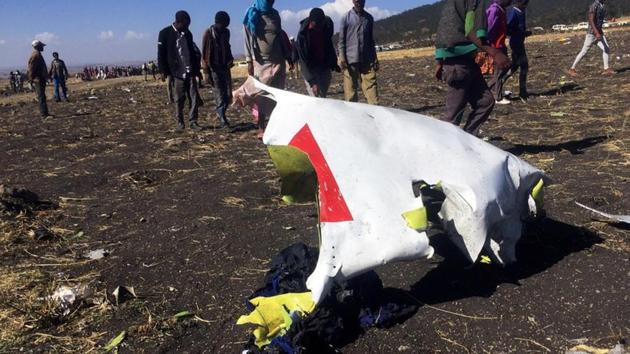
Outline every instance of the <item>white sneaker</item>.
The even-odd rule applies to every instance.
[[[505,98],[501,99],[503,100],[497,101],[496,100],[496,104],[503,105],[507,105],[511,104],[511,101]]]

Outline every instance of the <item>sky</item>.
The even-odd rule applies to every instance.
[[[0,0],[0,69],[24,68],[32,50],[31,43],[36,38],[46,43],[45,58],[50,61],[52,51],[57,51],[70,67],[88,64],[138,62],[154,59],[156,55],[157,35],[160,30],[173,22],[175,11],[187,10],[192,18],[191,30],[198,46],[205,29],[213,23],[215,13],[220,10],[226,10],[231,16],[232,43],[233,53],[238,54],[243,52],[242,18],[253,0],[126,0]],[[296,1],[276,0],[274,7],[280,12],[285,30],[291,37],[297,30],[299,21],[308,16],[311,7],[320,6],[337,24],[340,16],[352,7],[352,0],[304,0]],[[411,8],[430,3],[436,0],[367,0],[366,8],[377,19],[384,18]]]

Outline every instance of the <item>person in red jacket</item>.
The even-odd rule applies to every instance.
[[[510,4],[512,0],[494,0],[487,10],[486,12],[488,27],[488,33],[487,40],[491,46],[502,51],[507,56],[507,48],[506,44],[507,32],[507,16],[506,9]],[[495,65],[493,77],[489,83],[493,95],[497,104],[510,104],[510,101],[503,97],[503,86],[505,77],[508,73],[509,69],[501,69]]]

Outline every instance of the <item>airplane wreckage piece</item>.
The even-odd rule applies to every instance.
[[[235,99],[242,104],[263,101],[275,102],[263,139],[282,179],[282,198],[289,203],[317,199],[319,208],[320,250],[317,266],[306,283],[316,304],[328,294],[334,280],[343,281],[387,263],[431,257],[435,251],[429,244],[427,230],[430,225],[431,210],[422,198],[435,191],[442,195],[441,207],[435,210],[437,221],[452,240],[471,262],[475,261],[483,250],[496,262],[504,264],[515,262],[515,246],[521,236],[523,220],[539,212],[542,204],[542,188],[548,181],[542,172],[524,161],[465,132],[453,125],[429,117],[400,110],[371,105],[310,97],[268,87],[250,77],[247,83],[235,93]]]

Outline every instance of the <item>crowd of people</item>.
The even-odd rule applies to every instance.
[[[145,81],[146,79],[146,75],[144,67],[147,64],[143,64],[143,66],[134,66],[130,65],[126,66],[88,66],[84,67],[82,73],[77,74],[77,77],[85,81],[101,80],[124,77],[137,76],[145,74]]]
[[[24,89],[24,83],[25,75],[19,70],[14,70],[16,71],[11,71],[9,75],[10,83],[10,88],[13,93],[19,93],[23,91]]]
[[[343,73],[344,100],[357,102],[360,88],[368,104],[379,105],[378,80],[379,63],[373,34],[374,18],[365,10],[365,0],[353,0],[353,7],[340,19],[338,45],[333,44],[334,22],[320,7],[311,9],[309,15],[301,21],[296,38],[289,37],[283,29],[280,14],[274,7],[275,0],[254,0],[253,5],[248,8],[242,21],[245,41],[245,56],[248,74],[268,86],[285,89],[287,70],[293,74],[300,72],[310,96],[327,97],[333,73]],[[462,129],[474,135],[478,135],[480,126],[488,119],[496,104],[512,104],[504,95],[503,86],[507,79],[519,71],[519,97],[524,102],[528,99],[527,78],[529,67],[525,39],[532,34],[527,28],[526,13],[530,0],[494,0],[486,10],[483,0],[447,0],[439,22],[435,43],[436,79],[445,82],[448,87],[445,99],[446,111],[441,119],[459,126],[463,121],[466,105],[471,107]],[[230,41],[230,15],[224,11],[216,12],[214,23],[204,31],[201,50],[196,44],[190,31],[191,17],[186,11],[177,11],[174,22],[160,31],[158,41],[158,61],[143,64],[141,68],[125,67],[92,67],[84,69],[84,79],[118,77],[137,74],[152,75],[155,80],[158,72],[162,81],[168,81],[168,101],[174,104],[174,115],[178,130],[185,130],[184,107],[189,100],[188,120],[190,129],[197,130],[203,129],[198,123],[199,108],[202,104],[198,90],[204,82],[212,87],[216,102],[216,111],[220,127],[230,127],[227,109],[243,87],[233,91],[231,72],[234,62]],[[605,0],[595,0],[588,12],[589,26],[584,46],[568,73],[573,76],[577,75],[575,68],[592,45],[597,44],[604,53],[604,75],[615,74],[608,66],[609,47],[602,28],[606,14]],[[44,89],[48,74],[41,54],[44,44],[36,40],[32,45],[35,49],[29,64],[29,81],[39,81],[40,108],[43,116],[49,115],[45,106]],[[259,99],[252,110],[259,137],[263,135],[272,101]],[[490,63],[492,73],[488,83],[480,67],[480,56]],[[56,77],[65,99],[65,85],[55,69]],[[55,99],[61,98],[56,88]]]

